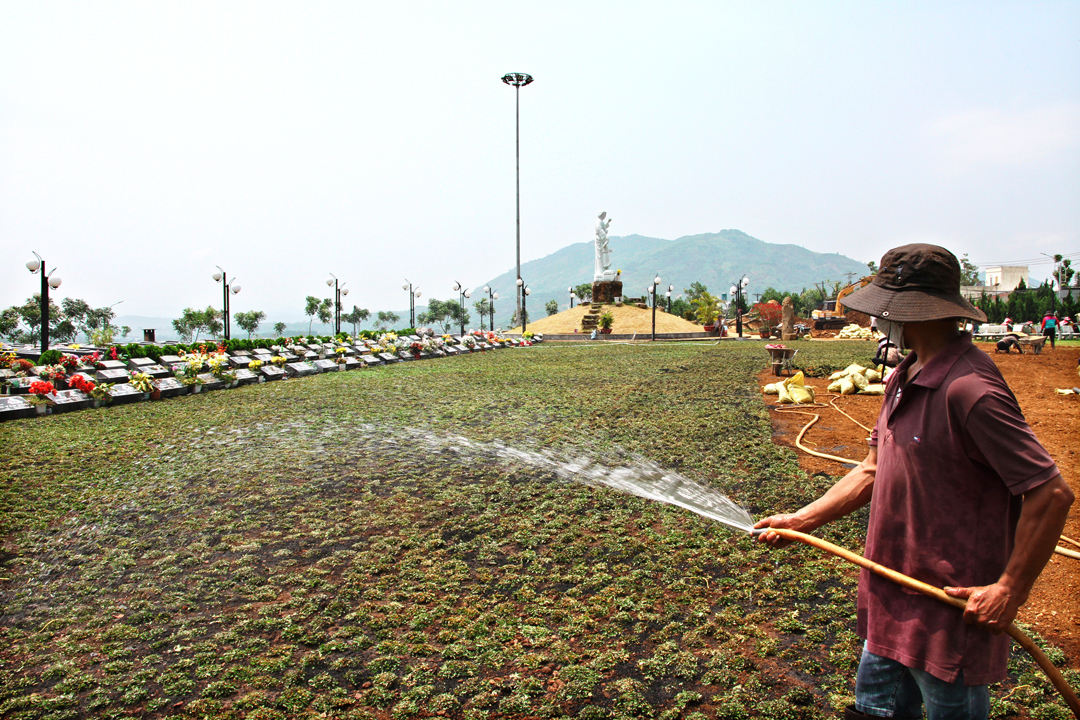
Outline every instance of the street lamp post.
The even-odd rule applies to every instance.
[[[519,314],[522,326],[522,334],[523,336],[527,328],[527,310],[526,297],[532,293],[529,286],[524,284],[523,280],[519,277],[516,282],[519,289],[519,295],[521,299],[521,311]]]
[[[662,281],[658,273],[654,278],[653,283],[649,286],[648,291],[651,298],[652,312],[652,332],[651,341],[655,341],[655,324],[657,300],[656,291],[661,282]]]
[[[672,294],[674,289],[673,285],[669,285],[666,292],[667,306],[667,311],[669,315],[671,311]]]
[[[406,278],[406,284],[402,286],[402,289],[408,291],[410,298],[410,327],[416,328],[415,313],[415,299],[421,296],[418,286],[414,288],[411,282]]]
[[[742,312],[741,307],[743,299],[745,295],[745,289],[750,281],[745,274],[729,289],[735,303],[736,328],[738,337],[742,338],[742,322],[741,318]]]
[[[331,279],[325,280],[328,286],[333,285],[335,292],[334,306],[335,312],[334,318],[335,324],[335,335],[341,334],[341,311],[342,307],[341,298],[349,293],[349,289],[344,287],[345,283],[340,283],[340,288],[338,279],[330,272]]]
[[[494,313],[494,300],[498,299],[498,293],[493,291],[490,286],[485,286],[483,290],[489,294],[489,307],[488,311],[489,317],[489,326],[490,332],[494,333],[494,325],[493,321]],[[481,326],[482,328],[482,321]]]
[[[41,353],[47,352],[49,345],[49,288],[56,289],[61,285],[62,281],[59,277],[50,277],[53,271],[47,273],[44,260],[37,253],[32,251],[36,259],[27,262],[26,267],[32,274],[40,272],[41,276],[41,291],[40,295],[41,303],[41,329],[40,333]]]
[[[516,149],[516,206],[517,210],[516,231],[516,277],[518,281],[517,304],[519,309],[524,309],[524,298],[520,290],[521,286],[520,222],[520,88],[533,82],[532,76],[524,73],[508,73],[501,78],[504,83],[515,87],[515,127]]]
[[[241,289],[239,285],[233,285],[228,281],[226,272],[219,266],[214,266],[218,268],[219,272],[215,272],[212,276],[215,281],[223,284],[223,335],[225,342],[229,342],[231,333],[230,314],[230,294],[235,294],[239,293]]]
[[[568,289],[570,301],[570,309],[572,309],[574,305],[574,300],[576,296],[573,287],[569,287]]]
[[[459,293],[459,307],[460,313],[459,317],[460,325],[460,335],[464,336],[464,317],[465,311],[464,304],[464,300],[471,297],[471,291],[468,289],[463,287],[460,283],[455,281],[453,288],[454,291]]]

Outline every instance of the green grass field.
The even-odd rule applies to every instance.
[[[826,718],[851,699],[860,643],[854,632],[855,570],[800,546],[774,553],[721,526],[678,509],[567,482],[489,453],[465,455],[422,442],[408,430],[611,460],[640,455],[720,489],[758,515],[796,508],[829,487],[832,477],[804,475],[790,452],[771,443],[771,425],[754,376],[768,361],[759,343],[538,346],[329,375],[0,425],[0,524],[9,549],[0,566],[0,718],[147,717],[269,718],[334,717]],[[1012,661],[1016,688],[1007,700],[995,699],[995,716],[1066,717],[1048,684],[1022,655]],[[870,343],[798,343],[800,363],[819,375],[869,357]],[[825,538],[859,551],[865,513],[828,527]]]

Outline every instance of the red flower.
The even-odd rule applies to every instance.
[[[35,381],[31,384],[29,389],[31,393],[41,396],[51,395],[56,391],[52,383],[43,381]]]

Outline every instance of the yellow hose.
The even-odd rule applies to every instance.
[[[862,556],[816,537],[793,530],[778,528],[762,528],[763,531],[775,533],[786,539],[802,542],[827,552],[885,577],[907,588],[921,592],[960,609],[966,608],[966,601],[948,595],[941,589],[922,582],[874,562]],[[1060,672],[1033,641],[1012,623],[1004,630],[1033,657],[1061,695],[1078,720],[1080,720],[1080,701]]]

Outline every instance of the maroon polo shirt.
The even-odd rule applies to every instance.
[[[1015,398],[989,356],[973,346],[966,332],[932,358],[905,387],[904,376],[916,357],[912,353],[891,376],[870,443],[877,448],[878,463],[871,502],[866,557],[936,587],[990,585],[1000,578],[1011,554],[1023,493],[1057,476],[1058,469],[1025,420]],[[961,611],[863,569],[860,579],[858,602],[858,629],[870,652],[925,671],[946,682],[955,682],[961,671],[966,685],[983,685],[1005,679],[1010,637],[963,623]]]

